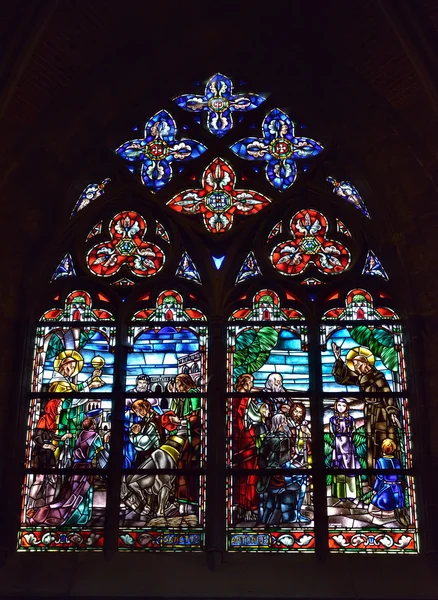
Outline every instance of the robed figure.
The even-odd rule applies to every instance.
[[[179,398],[172,398],[170,409],[162,416],[162,425],[171,436],[176,433],[182,425],[186,430],[184,445],[178,461],[178,470],[200,468],[201,422],[201,401],[198,390],[193,380],[189,374],[181,373],[176,376],[174,383],[169,384],[169,391],[183,394],[192,395]],[[199,504],[199,486],[197,477],[182,473],[178,475],[175,496],[179,503],[181,512],[192,512],[192,506]]]
[[[392,439],[398,447],[398,432],[396,428],[400,428],[400,410],[394,398],[390,396],[382,397],[377,396],[373,394],[391,392],[390,387],[383,373],[374,367],[374,357],[368,349],[363,347],[355,348],[349,351],[346,362],[341,359],[341,349],[333,341],[332,348],[336,360],[333,367],[332,374],[338,384],[347,386],[352,385],[358,386],[362,392],[366,395],[364,399],[365,403],[364,411],[367,441],[367,468],[376,468],[376,461],[382,456],[381,445],[384,439]]]
[[[94,475],[88,475],[86,471],[92,467],[93,459],[101,469],[106,466],[108,459],[108,454],[96,429],[97,425],[93,418],[85,418],[82,424],[82,429],[75,443],[73,451],[73,468],[78,470],[78,473],[66,478],[57,497],[50,503],[37,509],[29,509],[26,514],[30,524],[39,526],[84,525],[90,521],[92,515],[93,485]]]
[[[240,469],[256,469],[258,465],[257,456],[258,452],[255,422],[251,417],[251,398],[247,397],[233,399],[232,429],[233,466]],[[237,505],[241,511],[257,512],[259,505],[259,497],[256,489],[257,475],[252,472],[247,475],[242,475],[235,479],[233,504]],[[237,379],[234,387],[237,393],[249,393],[253,387],[254,379],[251,374],[242,374]]]

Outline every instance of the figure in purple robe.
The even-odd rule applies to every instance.
[[[334,414],[330,419],[330,430],[334,437],[334,443],[331,466],[342,471],[333,475],[332,488],[332,496],[342,500],[357,498],[357,491],[356,476],[350,470],[359,469],[360,465],[355,447],[353,441],[354,419],[349,413],[347,400],[343,398],[335,400],[334,409]]]
[[[83,473],[67,477],[64,482],[58,495],[53,502],[35,510],[31,509],[27,512],[28,522],[33,525],[46,525],[50,526],[71,525],[84,525],[90,521],[92,514],[93,484],[94,476]],[[107,464],[108,456],[99,435],[96,431],[97,425],[94,418],[85,418],[82,424],[82,429],[75,443],[73,451],[73,468],[83,471],[92,467],[93,460],[95,460],[101,468]]]

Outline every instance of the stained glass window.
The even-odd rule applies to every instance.
[[[366,184],[328,177],[324,149],[317,132],[302,137],[299,116],[276,108],[276,100],[219,73],[145,114],[143,122],[122,134],[106,179],[86,186],[74,205],[72,227],[81,234],[66,237],[51,268],[50,296],[36,323],[31,374],[26,392],[27,413],[18,550],[23,551],[65,550],[139,552],[195,552],[218,549],[234,552],[309,553],[414,553],[420,551],[415,488],[419,478],[412,450],[410,411],[413,399],[407,384],[403,307],[391,297],[392,265],[375,235],[367,233],[374,200]],[[91,172],[88,181],[100,181]]]
[[[271,290],[263,289],[254,296],[252,307],[235,310],[231,317],[227,333],[228,398],[227,403],[228,438],[227,451],[227,548],[233,551],[312,551],[314,547],[314,514],[312,480],[312,442],[309,395],[309,368],[307,327],[301,313],[294,308],[283,306],[277,294]]]
[[[119,548],[131,550],[138,549],[149,550],[202,549],[204,536],[205,504],[207,357],[207,329],[204,316],[200,310],[193,308],[185,309],[181,295],[173,290],[166,290],[159,295],[154,309],[144,308],[136,312],[128,333],[130,351],[127,357],[125,388],[126,396],[124,411],[123,472],[121,494]]]
[[[24,550],[69,549],[97,550],[103,548],[107,485],[107,468],[109,459],[112,406],[111,394],[114,380],[114,353],[117,329],[111,324],[115,319],[108,310],[94,307],[91,296],[85,290],[69,293],[63,308],[55,308],[45,312],[36,330],[26,438],[25,474],[22,494],[21,523],[18,539],[18,549]]]
[[[326,469],[327,499],[330,551],[335,552],[383,552],[418,551],[417,524],[411,443],[402,327],[395,311],[385,306],[375,306],[372,296],[365,289],[353,289],[346,297],[345,306],[327,311],[320,329],[323,401],[324,447]]]

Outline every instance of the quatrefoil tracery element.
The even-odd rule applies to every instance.
[[[341,273],[349,267],[351,260],[351,256],[347,247],[335,240],[327,239],[326,235],[328,224],[326,217],[321,213],[313,209],[303,209],[294,215],[291,220],[290,226],[293,239],[282,242],[275,247],[271,254],[271,260],[274,267],[284,275],[294,276],[303,273],[310,265],[314,265],[320,272],[331,275]]]
[[[189,189],[173,197],[167,204],[175,211],[190,214],[197,214],[202,213],[205,227],[211,232],[217,234],[225,232],[232,227],[234,213],[247,216],[257,213],[270,203],[270,199],[260,193],[246,189],[235,189],[236,175],[231,165],[222,158],[215,158],[203,173],[201,181],[202,189]]]
[[[109,230],[112,239],[95,245],[87,254],[87,264],[91,271],[98,276],[107,277],[114,275],[124,265],[134,274],[141,277],[149,277],[155,275],[162,267],[165,261],[165,256],[163,252],[157,245],[143,241],[147,227],[144,218],[135,211],[123,211],[115,216],[110,223]]]

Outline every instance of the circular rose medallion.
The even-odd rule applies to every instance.
[[[270,144],[270,152],[272,156],[278,159],[283,159],[287,158],[292,154],[293,150],[293,144],[288,140],[284,138],[274,139]]]
[[[166,143],[162,140],[155,140],[146,145],[145,154],[150,158],[156,160],[160,160],[164,158],[168,153],[168,147]]]
[[[219,113],[224,111],[229,107],[229,103],[227,99],[220,97],[218,98],[213,98],[209,100],[208,104],[211,110],[212,110]]]
[[[205,198],[205,206],[210,210],[215,213],[220,213],[224,212],[232,206],[232,200],[231,196],[226,192],[221,190],[209,192]]]

